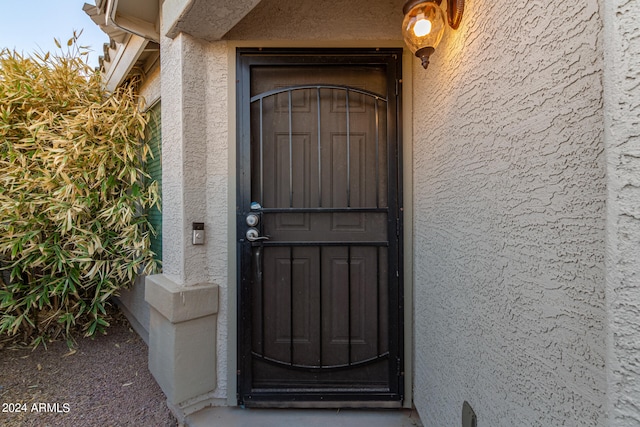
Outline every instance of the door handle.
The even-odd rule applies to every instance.
[[[261,286],[262,282],[262,247],[261,245],[254,248],[253,266],[254,274],[254,280],[256,285]]]
[[[258,229],[252,227],[247,230],[246,234],[246,238],[248,241],[253,242],[261,240],[269,240],[269,236],[260,236],[259,233]]]

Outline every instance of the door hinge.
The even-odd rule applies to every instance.
[[[400,219],[398,218],[396,218],[396,236],[399,237],[400,235]]]
[[[397,370],[398,376],[404,376],[404,372],[401,369],[401,361],[400,357],[397,357],[396,362],[397,360]]]
[[[398,96],[399,94],[399,90],[400,80],[398,79],[396,79],[395,84],[395,95]]]

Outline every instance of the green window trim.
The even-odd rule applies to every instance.
[[[159,102],[149,109],[149,122],[146,129],[146,141],[149,145],[152,156],[147,158],[146,169],[152,180],[158,181],[158,193],[162,198],[162,159],[161,110]],[[156,231],[156,236],[151,236],[150,248],[156,254],[155,259],[162,262],[162,212],[155,206],[148,210],[148,218],[150,223]]]

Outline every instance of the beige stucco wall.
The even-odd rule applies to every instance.
[[[404,131],[406,141],[413,140],[414,208],[415,353],[415,403],[426,426],[459,425],[462,402],[467,399],[478,414],[480,426],[549,425],[622,425],[627,421],[638,422],[637,342],[638,259],[637,138],[630,129],[637,127],[638,96],[634,86],[638,68],[638,49],[630,34],[637,34],[638,7],[621,0],[603,6],[603,0],[573,0],[551,3],[469,0],[460,31],[447,34],[426,72],[414,60],[412,85],[406,89],[413,97],[413,112]],[[319,9],[314,1],[287,2],[264,0],[219,42],[207,42],[184,34],[162,40],[163,158],[165,275],[181,287],[213,282],[219,286],[220,308],[217,320],[217,385],[209,397],[233,400],[233,367],[234,303],[234,136],[233,74],[235,46],[356,46],[398,39],[402,0],[329,2]],[[191,246],[191,222],[206,222],[206,245]],[[612,61],[605,66],[603,45],[608,45]],[[611,93],[603,107],[603,94]]]
[[[192,286],[198,284],[211,283],[219,286],[218,334],[212,330],[210,338],[216,338],[217,365],[209,368],[218,372],[218,384],[209,397],[214,398],[226,398],[227,311],[228,266],[227,241],[230,237],[227,223],[229,174],[228,161],[227,73],[228,53],[225,42],[208,43],[180,33],[175,39],[164,38],[161,45],[162,79],[163,184],[163,275],[179,286]],[[195,246],[191,242],[192,222],[205,222],[205,245]]]
[[[206,168],[208,172],[206,190],[207,198],[206,205],[207,211],[205,219],[208,229],[208,240],[209,250],[207,254],[206,273],[209,281],[220,284],[220,306],[218,314],[218,335],[217,339],[218,357],[218,387],[213,396],[217,398],[227,398],[227,366],[229,323],[228,307],[229,303],[228,296],[229,288],[236,285],[229,280],[229,266],[234,265],[228,257],[235,257],[235,252],[228,251],[228,240],[235,241],[235,229],[230,229],[228,221],[229,209],[235,213],[235,204],[228,203],[228,192],[235,188],[229,184],[233,179],[230,175],[235,174],[235,170],[229,167],[229,121],[227,99],[228,101],[228,57],[230,53],[226,41],[205,44],[207,63],[207,120],[206,124],[207,138],[207,157]]]
[[[376,35],[365,39],[396,40],[400,37],[401,0],[370,2],[359,0],[348,5],[334,4],[337,8],[350,10],[357,6],[366,11],[367,19],[360,19],[358,26],[346,30],[346,16],[333,14],[318,15],[315,2],[306,0],[285,6],[269,1],[248,16],[221,41],[209,42],[181,33],[173,39],[163,37],[161,44],[163,163],[163,230],[164,276],[179,286],[190,286],[202,283],[213,283],[218,285],[220,303],[217,315],[217,368],[217,386],[208,396],[214,400],[229,398],[228,403],[233,403],[235,394],[229,392],[227,369],[235,363],[227,355],[233,355],[235,327],[234,315],[234,253],[235,230],[230,220],[235,214],[234,160],[235,146],[232,140],[235,133],[234,105],[228,104],[235,86],[228,82],[229,75],[234,73],[236,49],[239,40],[254,46],[266,44],[273,46],[304,46],[311,38],[315,47],[323,46],[321,40],[349,40],[346,44],[357,46],[363,44],[355,35],[372,29],[370,18],[387,22],[381,29],[376,25]],[[309,22],[322,18],[322,30],[311,35],[305,25],[292,27],[284,22],[282,7],[289,8],[284,15],[297,14],[302,21]],[[191,244],[191,222],[205,222],[206,245],[196,247]],[[277,41],[285,34],[286,41]],[[230,378],[235,377],[232,368]]]
[[[460,426],[462,403],[467,400],[475,410],[480,426],[606,426],[605,331],[605,160],[603,152],[603,60],[600,0],[570,0],[558,2],[475,1],[468,1],[460,31],[447,33],[426,72],[414,64],[413,109],[414,156],[416,351],[415,403],[426,426]]]
[[[608,352],[607,364],[610,426],[640,426],[640,371],[639,367],[640,343],[640,131],[640,3],[618,0],[604,2],[605,94],[605,138],[607,161],[607,297],[609,317]]]
[[[371,40],[397,40],[401,38],[400,29],[402,21],[402,6],[405,0],[377,0],[373,1],[359,0],[326,0],[320,3],[314,0],[285,1],[275,0],[262,0],[248,15],[224,36],[227,40],[297,40],[324,41],[335,40],[348,41]]]

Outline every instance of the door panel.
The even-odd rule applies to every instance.
[[[239,55],[241,136],[239,147],[238,237],[240,290],[239,349],[239,403],[248,405],[279,406],[303,400],[315,406],[328,402],[384,401],[400,405],[402,385],[400,244],[399,153],[397,125],[398,109],[396,86],[399,69],[397,52],[364,57],[344,55],[272,55],[253,52]],[[260,218],[255,230],[262,238],[253,242],[246,238],[246,217],[250,214]]]

